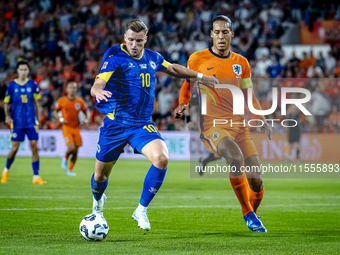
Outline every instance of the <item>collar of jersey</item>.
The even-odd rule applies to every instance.
[[[209,51],[215,56],[219,58],[226,59],[230,57],[231,53],[230,49],[229,52],[226,56],[221,56],[217,54],[214,52],[213,52],[212,48],[209,48]]]
[[[28,78],[27,77],[24,84],[20,84],[18,81],[18,79],[14,79],[14,81],[18,84],[22,86],[26,84],[28,82]]]
[[[121,50],[123,51],[128,55],[133,58],[135,57],[133,57],[129,54],[127,50],[123,49],[125,48],[123,47],[127,45],[123,43],[121,45]],[[137,59],[141,59],[143,57],[144,53],[144,49],[143,48],[143,53],[141,57],[139,58],[134,58]]]

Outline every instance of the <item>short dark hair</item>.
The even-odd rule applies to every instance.
[[[232,29],[232,22],[229,17],[222,15],[220,15],[216,17],[213,19],[212,26],[214,22],[218,21],[222,21],[226,22],[230,24],[230,28]]]
[[[142,21],[138,19],[134,19],[129,21],[126,23],[126,30],[127,32],[130,28],[133,31],[137,33],[143,31],[144,31],[146,35],[148,33],[148,29],[145,23]]]
[[[27,61],[21,60],[23,61],[19,61],[17,64],[17,69],[18,69],[20,65],[27,65],[28,67],[29,68],[30,68],[29,63]]]

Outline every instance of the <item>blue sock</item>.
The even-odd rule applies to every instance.
[[[101,199],[102,195],[106,189],[108,184],[108,179],[110,178],[107,178],[107,180],[101,183],[94,180],[94,174],[93,174],[91,179],[91,183],[92,191],[94,197],[97,201]]]
[[[6,168],[9,170],[11,166],[12,162],[13,164],[14,159],[12,160],[8,158],[7,159],[6,164]]]
[[[40,161],[38,160],[39,161],[32,162],[33,175],[39,175],[39,165]]]
[[[161,169],[160,169],[152,165],[149,170],[145,178],[144,183],[143,189],[140,201],[140,204],[145,207],[147,207],[152,200],[155,195],[158,191],[162,184],[167,170],[167,167],[165,170]]]

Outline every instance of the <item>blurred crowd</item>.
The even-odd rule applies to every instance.
[[[48,129],[60,128],[58,121],[53,119],[52,113],[56,100],[65,94],[65,86],[69,80],[75,81],[79,86],[78,95],[84,99],[91,113],[91,122],[86,129],[98,129],[102,124],[103,117],[97,110],[93,99],[90,95],[90,90],[100,66],[102,54],[110,47],[123,42],[124,29],[127,21],[136,18],[141,19],[150,28],[146,48],[157,51],[169,62],[185,65],[191,53],[210,47],[212,43],[210,36],[211,22],[214,17],[221,14],[226,15],[232,19],[235,36],[232,41],[232,50],[244,56],[249,60],[254,80],[254,87],[260,102],[264,108],[271,103],[271,88],[283,86],[304,87],[313,92],[310,107],[313,117],[303,119],[304,132],[339,132],[340,120],[339,80],[340,76],[340,45],[332,45],[332,50],[325,56],[321,53],[314,56],[312,52],[304,52],[302,60],[295,56],[284,56],[279,39],[288,30],[296,25],[301,20],[310,25],[316,20],[340,20],[340,5],[336,1],[292,0],[277,1],[261,0],[256,1],[174,0],[80,0],[76,1],[66,0],[16,0],[0,2],[0,128],[8,128],[4,123],[3,101],[8,83],[16,77],[16,63],[22,59],[28,60],[30,64],[30,78],[37,82],[41,92],[41,128]],[[185,121],[174,121],[173,110],[178,104],[178,94],[183,81],[158,72],[156,84],[156,97],[153,119],[160,130],[187,130]],[[276,132],[281,132],[279,127]]]

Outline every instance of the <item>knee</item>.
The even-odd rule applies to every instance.
[[[33,153],[37,153],[38,151],[38,149],[37,144],[35,144],[31,145],[32,154]]]
[[[17,153],[19,148],[19,145],[13,145],[12,147],[12,151],[15,153]]]
[[[156,167],[161,169],[165,169],[167,167],[168,163],[169,160],[168,155],[164,154],[166,153],[160,153],[162,154],[158,154],[154,156],[152,164]]]
[[[105,182],[108,178],[109,176],[103,173],[99,174],[100,173],[94,173],[94,180],[97,182],[101,182],[99,183]]]
[[[256,178],[248,178],[248,182],[251,189],[255,192],[260,192],[263,188],[263,183],[261,175]]]
[[[242,154],[238,155],[234,155],[231,160],[230,164],[231,166],[235,166],[238,170],[241,166],[244,166],[244,159],[242,155]]]

